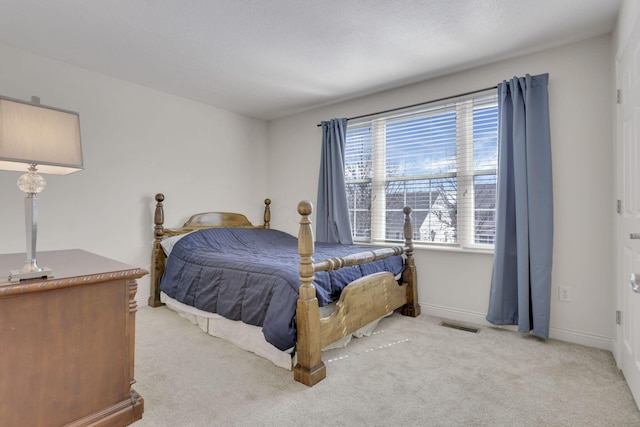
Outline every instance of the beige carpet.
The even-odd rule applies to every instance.
[[[477,334],[439,326],[440,319],[424,315],[414,319],[395,314],[381,322],[373,336],[355,340],[346,348],[325,352],[327,378],[311,388],[294,381],[291,372],[206,334],[168,309],[143,307],[137,314],[135,388],[145,399],[144,418],[134,426],[492,426],[640,426],[640,412],[610,352],[551,340],[546,342],[510,331],[482,327]]]

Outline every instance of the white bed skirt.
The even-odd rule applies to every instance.
[[[214,313],[206,312],[180,302],[161,292],[160,299],[169,308],[175,311],[182,317],[199,326],[201,330],[210,335],[226,340],[243,349],[269,360],[277,366],[289,370],[295,365],[295,356],[292,348],[286,351],[281,351],[265,340],[261,327],[246,324],[240,321],[230,320]],[[352,334],[327,346],[322,351],[346,346],[350,341],[352,337],[361,337],[371,335],[380,320],[379,319],[363,327]],[[319,309],[322,317],[329,316],[333,310],[333,305]],[[393,313],[389,312],[385,317]]]

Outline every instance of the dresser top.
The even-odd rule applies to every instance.
[[[120,279],[134,279],[139,278],[147,274],[146,270],[104,257],[79,249],[47,251],[38,252],[37,261],[40,267],[47,268],[53,270],[53,276],[45,279],[35,279],[12,283],[8,281],[9,271],[21,269],[26,259],[26,253],[6,254],[0,254],[0,296],[18,293],[31,292],[96,283]]]

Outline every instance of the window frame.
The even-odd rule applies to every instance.
[[[419,228],[422,224],[414,224],[414,245],[432,248],[493,251],[495,240],[495,224],[497,193],[498,145],[497,90],[493,89],[455,100],[433,104],[420,108],[413,108],[397,113],[366,120],[350,121],[347,126],[347,144],[349,144],[350,132],[371,128],[369,132],[371,151],[362,151],[361,160],[370,154],[371,174],[351,179],[345,167],[345,178],[348,194],[351,195],[349,186],[356,184],[360,185],[369,183],[371,196],[369,212],[369,234],[358,234],[358,213],[367,210],[357,205],[357,197],[352,197],[354,205],[349,202],[349,212],[354,242],[362,244],[382,244],[395,243],[402,240],[387,237],[387,214],[395,211],[386,207],[386,189],[388,183],[407,181],[415,182],[424,180],[431,183],[439,179],[454,179],[455,199],[455,242],[435,242],[421,239]],[[456,150],[454,172],[429,173],[395,176],[389,176],[386,161],[386,125],[403,120],[403,116],[411,114],[419,118],[435,116],[455,110],[455,142]],[[489,138],[495,138],[495,152],[489,153],[496,158],[493,167],[475,167],[474,149],[475,132],[481,125],[475,126],[475,111],[484,108],[493,109],[488,114],[495,114],[495,135]],[[494,176],[493,199],[489,199],[493,208],[477,207],[474,190],[478,177]],[[488,218],[494,222],[492,234],[478,233],[477,215],[483,212],[489,212]],[[434,208],[429,189],[429,207],[423,210],[430,215]],[[484,236],[489,236],[490,243],[479,242]],[[362,146],[366,147],[367,143],[363,141]],[[406,201],[407,191],[403,193]],[[463,183],[469,184],[461,188]]]

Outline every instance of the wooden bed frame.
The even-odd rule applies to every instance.
[[[326,377],[326,368],[322,360],[322,348],[350,334],[373,321],[400,307],[403,315],[417,317],[421,311],[418,301],[416,269],[413,254],[411,208],[404,207],[404,246],[377,249],[343,257],[337,257],[314,262],[314,239],[310,219],[312,204],[306,200],[298,204],[298,212],[301,216],[298,238],[299,266],[301,284],[297,306],[297,341],[296,345],[297,363],[294,369],[294,379],[308,386],[312,386]],[[242,214],[222,212],[210,212],[193,215],[181,228],[175,229],[164,228],[164,195],[159,193],[155,197],[156,203],[154,219],[155,225],[151,264],[151,295],[149,299],[149,306],[156,307],[161,305],[159,284],[166,265],[166,256],[160,243],[165,238],[200,229],[220,227],[270,228],[270,199],[265,199],[264,225],[255,226]],[[314,273],[320,271],[331,271],[348,266],[358,265],[400,254],[405,254],[405,264],[400,285],[390,272],[376,273],[356,280],[345,287],[333,313],[321,319],[314,284]]]

